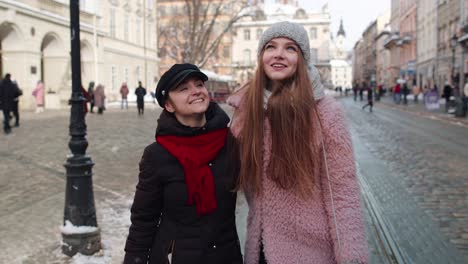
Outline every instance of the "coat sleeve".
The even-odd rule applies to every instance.
[[[350,135],[345,123],[345,119],[343,111],[336,101],[332,98],[326,97],[319,102],[319,113],[322,125],[322,132],[325,148],[326,163],[328,166],[329,182],[324,165],[322,180],[322,187],[324,190],[324,199],[326,206],[337,264],[354,263],[368,263],[368,250],[365,232],[360,194],[360,189],[356,173],[355,162]]]
[[[242,129],[243,123],[243,110],[242,103],[244,95],[247,90],[247,85],[249,84],[246,84],[234,92],[231,96],[229,96],[227,100],[227,104],[234,108],[234,112],[232,118],[231,117],[230,129],[234,137],[238,138]]]
[[[131,209],[131,225],[129,229],[129,234],[126,241],[124,264],[141,263],[147,263],[150,249],[157,231],[162,209],[163,199],[162,189],[157,168],[155,147],[156,143],[151,144],[145,150],[139,165],[139,180],[136,189],[134,200]]]

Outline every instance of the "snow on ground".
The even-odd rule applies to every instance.
[[[81,254],[77,254],[71,258],[63,254],[61,250],[61,242],[59,239],[55,245],[50,245],[42,248],[36,253],[32,255],[23,257],[19,263],[24,264],[41,264],[45,263],[50,264],[119,264],[123,262],[125,241],[128,234],[130,223],[130,208],[133,201],[124,197],[115,199],[108,199],[97,203],[96,205],[98,216],[98,224],[101,231],[101,240],[102,250],[91,256],[86,256]],[[60,233],[61,227],[58,227],[56,231]]]

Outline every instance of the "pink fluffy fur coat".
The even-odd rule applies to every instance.
[[[313,191],[313,195],[307,200],[302,199],[292,192],[280,188],[267,177],[265,168],[269,163],[271,152],[271,128],[267,119],[264,123],[264,144],[263,151],[264,167],[262,181],[263,194],[253,197],[247,193],[246,195],[249,206],[249,212],[247,222],[247,234],[245,248],[245,264],[258,264],[261,241],[263,243],[264,253],[268,264],[298,264],[315,263],[320,264],[337,263],[341,264],[350,263],[368,263],[368,250],[364,227],[359,187],[356,174],[355,163],[350,135],[346,126],[344,114],[341,108],[334,98],[324,97],[317,101],[318,112],[323,126],[323,137],[330,180],[330,184],[325,169],[316,180],[317,185]],[[231,129],[235,137],[239,136],[242,122],[242,97],[246,89],[242,89],[234,94],[228,99],[228,103],[235,108],[235,112]],[[331,202],[330,185],[332,190],[335,214]]]

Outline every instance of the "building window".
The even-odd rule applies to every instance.
[[[251,63],[251,51],[249,49],[245,49],[243,53],[244,55],[244,64],[246,65],[250,65]]]
[[[116,29],[116,13],[115,8],[111,8],[110,11],[110,36],[112,37],[116,37],[115,31]]]
[[[126,13],[126,15],[124,19],[124,40],[127,41],[129,40],[129,22],[128,13]]]
[[[317,29],[315,28],[310,28],[309,32],[310,36],[310,39],[313,40],[317,39]]]
[[[162,47],[161,49],[160,47],[159,53],[159,57],[161,58],[165,58],[167,53],[166,49],[164,48],[166,47]]]
[[[263,29],[257,29],[256,34],[256,38],[258,41],[263,33]]]
[[[149,9],[153,9],[154,7],[154,0],[147,0],[147,5],[145,6]]]
[[[124,70],[124,80],[128,85],[129,71],[128,67],[125,67]]]
[[[161,17],[166,16],[166,7],[164,6],[159,6],[158,8],[160,18]]]
[[[140,75],[141,75],[141,71],[140,66],[137,66],[136,69],[136,75],[135,73],[137,81],[140,81],[141,80]]]
[[[136,42],[137,44],[141,44],[141,32],[142,26],[141,19],[136,19]]]
[[[115,90],[115,89],[117,85],[117,73],[116,66],[111,66],[111,90]]]
[[[244,29],[244,40],[250,40],[250,29]]]
[[[152,30],[153,28],[152,23],[148,23],[147,32],[147,37],[148,39],[146,41],[149,47],[153,47]]]
[[[312,49],[310,50],[311,56],[311,63],[317,63],[318,59],[318,50],[316,49]]]
[[[225,58],[229,58],[230,56],[230,46],[224,46],[223,49],[223,57]]]

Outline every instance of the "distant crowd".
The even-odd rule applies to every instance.
[[[3,129],[5,134],[10,134],[12,130],[12,126],[19,127],[20,123],[19,100],[23,93],[15,79],[13,79],[11,74],[8,72],[0,82],[0,109],[3,113]],[[95,86],[95,82],[90,82],[86,90],[82,85],[81,90],[84,98],[83,107],[84,112],[88,114],[88,108],[90,113],[95,113],[94,109],[96,108],[98,114],[102,115],[106,109],[105,103],[106,101],[105,87],[101,84]],[[35,99],[35,113],[38,114],[44,112],[45,100],[45,89],[43,81],[39,80],[32,92],[32,95]],[[135,91],[138,114],[141,117],[144,113],[144,98],[147,93],[146,88],[143,87],[141,81],[139,81]],[[123,82],[120,89],[121,101],[121,109],[128,109],[128,99],[129,89],[126,82]],[[155,95],[152,91],[151,94],[154,104],[155,102]],[[10,123],[14,119],[13,125]]]

